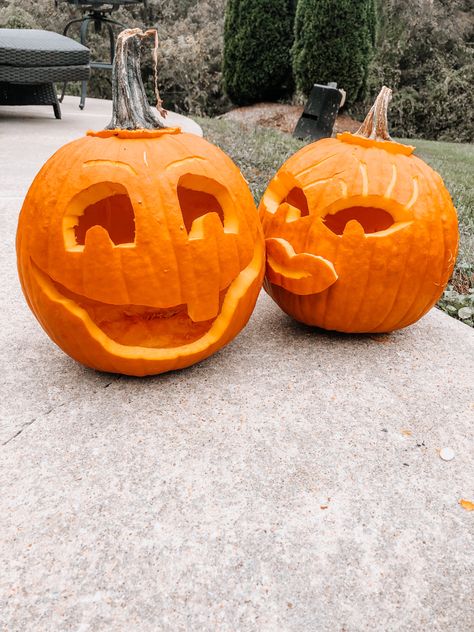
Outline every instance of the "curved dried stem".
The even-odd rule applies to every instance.
[[[149,29],[144,32],[139,28],[122,30],[117,39],[116,50],[114,60],[112,82],[112,89],[113,111],[112,118],[106,129],[157,129],[165,127],[163,123],[152,109],[147,99],[141,75],[140,60],[140,46],[143,39],[150,37],[154,38],[153,58],[154,64],[154,86],[158,112],[164,117],[167,111],[162,108],[162,103],[159,95],[157,83],[158,49],[158,37],[156,29]]]
[[[374,104],[367,115],[361,127],[357,130],[356,134],[370,139],[392,141],[388,131],[388,120],[387,118],[388,106],[392,96],[392,90],[384,85],[378,95]]]

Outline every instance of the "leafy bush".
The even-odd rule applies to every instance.
[[[292,85],[290,50],[293,42],[293,29],[294,9],[292,0],[229,0],[227,4],[224,34],[224,46],[223,77],[225,89],[232,101],[240,105],[276,99],[290,92]]]
[[[20,7],[15,8],[11,5],[7,5],[6,7],[0,8],[0,28],[21,29],[35,29],[35,20],[29,13]]]
[[[166,12],[171,3],[160,8],[164,12],[162,22],[157,16],[155,24],[160,38],[158,78],[160,90],[165,106],[178,111],[204,115],[214,115],[227,109],[230,105],[222,90],[221,73],[223,42],[224,0],[208,0],[194,1],[188,0],[184,3],[178,3],[182,11],[180,19],[174,19]],[[147,64],[147,71],[151,74],[151,64]]]
[[[35,0],[0,0],[0,28],[14,28],[43,29],[62,32],[62,28],[58,28],[58,13],[55,8],[53,0],[39,3]],[[71,18],[71,12],[65,4],[61,9],[61,19],[64,19],[64,25]]]
[[[369,99],[352,111],[360,117],[383,83],[395,90],[391,109],[391,125],[393,134],[405,137],[419,137],[470,142],[474,141],[474,59],[472,45],[474,38],[474,22],[469,11],[469,0],[378,0],[379,25],[376,51],[369,77]]]
[[[347,104],[351,104],[361,99],[364,95],[368,71],[375,35],[375,9],[373,0],[299,0],[296,11],[295,28],[295,39],[292,52],[293,60],[293,71],[297,88],[307,95],[314,83],[325,84],[335,80],[347,93]]]
[[[157,26],[160,41],[158,77],[161,95],[166,106],[178,111],[212,115],[226,109],[230,105],[222,90],[221,74],[225,0],[149,0],[149,11],[146,17],[139,6],[134,6],[114,12],[113,17],[129,27]],[[71,5],[61,1],[59,10],[55,10],[53,0],[41,2],[34,0],[0,0],[0,27],[15,28],[41,28],[62,33],[67,22],[81,14]],[[88,83],[88,97],[111,98],[111,75],[109,71],[94,70]],[[108,40],[104,34],[94,34],[92,27],[89,31],[88,45],[91,49],[93,59],[108,60]],[[149,42],[146,42],[143,53],[145,76],[152,76],[152,67]],[[80,39],[77,26],[68,33],[72,38]],[[67,91],[78,94],[78,86],[69,83]],[[152,89],[150,80],[149,87],[151,97]]]

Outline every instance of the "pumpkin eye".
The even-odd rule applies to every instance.
[[[135,236],[135,220],[133,207],[127,194],[115,194],[98,201],[86,207],[83,214],[79,216],[78,223],[74,228],[75,237],[77,245],[84,245],[87,231],[92,227],[98,225],[103,227],[107,231],[112,242],[116,245],[134,242]]]
[[[354,206],[349,208],[343,209],[333,214],[326,215],[323,220],[327,228],[338,235],[342,235],[347,223],[352,220],[356,220],[362,227],[367,235],[368,234],[386,230],[396,222],[390,213],[382,209],[378,208]]]
[[[301,187],[295,187],[290,190],[285,199],[282,200],[282,203],[287,203],[295,207],[300,210],[301,217],[308,216],[309,212],[308,202],[305,193]]]
[[[132,203],[125,187],[115,182],[100,182],[81,191],[69,202],[63,221],[63,232],[66,249],[74,251],[83,250],[88,230],[95,226],[101,226],[107,233],[113,245],[134,245],[135,237],[135,216]]]
[[[181,212],[184,224],[188,233],[190,233],[194,220],[202,216],[213,212],[217,214],[222,224],[224,225],[224,212],[220,203],[212,192],[212,180],[204,177],[187,175],[181,178],[178,184],[177,191]]]

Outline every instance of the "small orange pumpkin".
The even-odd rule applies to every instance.
[[[223,347],[244,327],[252,311],[260,289],[264,270],[264,246],[258,214],[249,189],[238,168],[220,149],[198,137],[173,128],[165,128],[147,103],[140,74],[139,47],[141,38],[157,32],[132,29],[119,34],[114,72],[114,115],[107,131],[93,132],[61,148],[49,159],[36,177],[22,206],[17,235],[18,270],[26,300],[47,333],[64,351],[82,363],[101,370],[136,375],[154,374],[191,365]]]
[[[362,126],[356,134],[342,133],[335,139],[323,139],[300,150],[282,165],[263,195],[259,209],[266,240],[267,258],[265,288],[281,308],[298,321],[331,330],[346,332],[387,332],[410,325],[428,311],[440,297],[452,272],[457,252],[458,236],[456,211],[440,176],[412,153],[415,148],[391,141],[387,128],[387,110],[392,91],[384,87]]]

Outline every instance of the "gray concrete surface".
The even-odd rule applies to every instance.
[[[141,380],[96,373],[69,360],[46,337],[25,305],[15,273],[14,236],[18,212],[29,182],[44,160],[61,144],[109,118],[103,104],[90,101],[82,114],[68,101],[62,122],[47,117],[43,107],[34,118],[0,109],[0,183],[2,231],[1,353],[0,568],[0,629],[10,632],[191,631],[337,632],[380,631],[467,632],[474,629],[474,514],[459,507],[459,498],[474,500],[473,432],[474,332],[435,309],[418,324],[391,336],[350,337],[315,332],[292,322],[263,294],[248,327],[231,345],[206,361],[182,372]],[[438,448],[453,447],[455,459],[446,463],[439,458]]]

